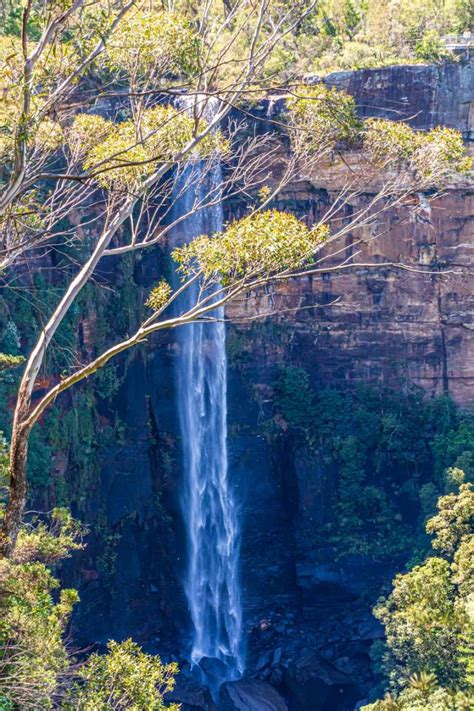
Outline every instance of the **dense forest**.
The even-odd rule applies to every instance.
[[[217,711],[468,711],[474,704],[474,315],[472,264],[473,8],[471,0],[148,0],[0,0],[0,711],[51,709]]]

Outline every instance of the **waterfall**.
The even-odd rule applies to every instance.
[[[225,323],[217,322],[184,325],[177,332],[179,348],[176,371],[179,419],[182,442],[184,487],[181,499],[187,546],[187,564],[184,583],[193,629],[192,637],[191,664],[196,666],[203,657],[217,658],[223,662],[219,681],[237,678],[243,671],[242,636],[242,616],[239,580],[239,545],[240,535],[236,503],[228,475],[227,434],[227,372]],[[192,214],[181,229],[181,241],[187,242],[201,234],[210,234],[222,229],[223,221],[222,206],[218,204]],[[221,170],[217,165],[207,177],[185,191],[176,203],[176,215],[192,209],[197,190],[203,198],[207,189],[221,185]],[[189,306],[196,298],[199,286],[193,286],[180,307]],[[223,308],[213,314],[218,318],[223,318]]]

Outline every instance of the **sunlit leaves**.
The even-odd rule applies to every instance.
[[[149,308],[156,312],[162,309],[168,301],[171,295],[172,291],[171,287],[166,280],[161,280],[151,291],[145,304]]]
[[[448,555],[452,555],[464,539],[472,535],[474,528],[474,493],[472,484],[465,483],[461,485],[458,493],[449,494],[440,498],[438,502],[438,514],[430,519],[427,524],[427,532],[434,536],[432,544],[434,548]]]
[[[98,114],[89,114],[81,113],[76,116],[72,124],[67,131],[67,140],[71,151],[75,157],[84,158],[93,148],[101,143],[111,134],[116,130],[115,125]]]
[[[374,613],[384,624],[389,647],[400,667],[397,673],[401,674],[406,669],[418,672],[429,670],[436,674],[442,682],[449,683],[451,673],[454,680],[456,660],[457,637],[465,624],[465,613],[456,604],[456,589],[451,577],[450,561],[434,557],[428,559],[424,565],[416,567],[408,573],[396,577],[391,595],[377,606]]]
[[[69,664],[67,651],[62,639],[63,632],[78,596],[74,590],[62,590],[56,603],[50,592],[58,587],[58,582],[42,563],[32,561],[20,564],[3,558],[0,563],[0,696],[9,700],[14,708],[20,708],[26,711],[51,708],[51,699],[57,689],[58,676],[64,673]]]
[[[412,156],[418,145],[419,140],[418,135],[407,123],[378,119],[367,119],[366,124],[367,130],[364,141],[365,148],[374,159],[381,161],[385,161],[388,159],[398,162],[407,159]]]
[[[179,13],[160,11],[132,11],[113,33],[107,47],[106,63],[111,69],[123,72],[130,76],[138,75],[160,77],[166,74],[189,75],[196,73],[199,62],[200,38],[187,19]]]
[[[53,152],[63,145],[64,141],[64,135],[63,130],[59,123],[46,119],[40,123],[34,133],[34,143],[37,150],[48,152]]]
[[[426,132],[415,131],[407,123],[376,119],[369,119],[366,123],[366,131],[364,137],[364,148],[369,158],[385,166],[405,169],[421,181],[440,184],[456,174],[467,175],[471,168],[471,160],[467,155],[461,134],[454,129],[439,127]]]
[[[407,573],[396,576],[391,594],[380,600],[374,612],[385,626],[386,643],[380,654],[383,667],[389,678],[392,689],[402,692],[392,698],[396,709],[403,711],[430,708],[446,711],[453,709],[471,709],[473,704],[471,678],[473,663],[472,633],[474,618],[474,498],[471,484],[461,484],[457,492],[440,498],[438,505],[438,514],[428,521],[426,530],[434,536],[433,545],[444,557],[428,557],[424,564],[415,567]],[[386,698],[364,708],[365,711],[381,711],[389,708]]]
[[[70,556],[72,552],[83,548],[82,539],[86,529],[77,520],[73,518],[68,510],[63,508],[54,508],[47,524],[39,520],[34,526],[25,526],[20,529],[13,554],[13,560],[18,563],[26,563],[34,560],[48,565],[52,565]]]
[[[314,85],[302,85],[296,89],[294,95],[289,98],[287,103],[289,115],[289,131],[293,149],[298,153],[317,153],[326,148],[332,147],[339,141],[351,141],[358,137],[361,127],[361,123],[357,116],[355,99],[345,92],[333,88],[329,88],[321,83]]]
[[[85,139],[85,153],[84,168],[92,172],[103,187],[121,189],[135,189],[140,186],[141,181],[156,170],[157,163],[170,162],[198,135],[207,128],[204,120],[196,121],[186,112],[170,106],[160,105],[143,112],[139,122],[129,120],[114,124],[98,117],[81,118],[78,125],[74,124],[71,134],[73,151],[81,152],[80,140]],[[196,160],[227,151],[228,147],[221,132],[208,132],[187,156],[187,160]]]
[[[178,264],[180,272],[187,277],[200,272],[206,280],[216,278],[226,285],[238,280],[266,277],[285,270],[299,267],[310,261],[316,248],[324,242],[329,232],[326,226],[320,225],[311,230],[292,214],[276,210],[263,211],[234,222],[223,232],[212,237],[202,236],[194,240],[188,245],[174,250],[173,257]]]
[[[380,119],[358,120],[355,100],[346,92],[320,84],[299,86],[287,102],[289,118],[288,128],[293,150],[296,154],[319,157],[341,141],[350,147],[362,147],[365,156],[379,172],[388,169],[405,174],[404,188],[412,186],[414,190],[441,185],[456,175],[467,175],[471,169],[472,161],[467,155],[461,132],[441,126],[426,132],[413,130],[407,123]]]
[[[72,687],[69,696],[70,701],[63,704],[62,708],[70,710],[93,711],[111,711],[115,709],[129,709],[133,711],[159,711],[167,709],[171,711],[179,711],[179,705],[165,703],[162,696],[174,688],[174,677],[178,670],[177,663],[163,664],[159,656],[146,654],[130,638],[121,643],[111,641],[108,645],[108,653],[104,655],[92,654],[84,665],[79,669],[78,676],[80,681]]]
[[[25,360],[24,356],[20,355],[15,355],[5,354],[0,352],[0,372],[17,366],[22,364]],[[1,443],[0,446],[1,449]]]

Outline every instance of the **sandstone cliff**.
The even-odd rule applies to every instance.
[[[474,185],[467,181],[446,190],[445,194],[413,216],[403,209],[384,215],[382,223],[351,237],[366,240],[358,261],[397,263],[431,273],[421,274],[392,268],[352,270],[334,275],[328,272],[320,278],[296,280],[266,294],[230,306],[229,317],[237,320],[247,317],[256,306],[264,313],[273,310],[282,315],[273,318],[280,336],[268,343],[242,346],[259,352],[258,359],[249,359],[249,368],[261,367],[263,372],[276,363],[289,361],[306,367],[317,381],[341,385],[364,381],[398,387],[408,384],[421,385],[429,394],[448,393],[462,406],[474,403]],[[410,121],[414,127],[422,129],[443,125],[461,130],[469,145],[474,138],[474,69],[472,61],[432,66],[411,66],[338,73],[328,76],[326,82],[353,93],[362,116],[382,116]],[[336,157],[306,184],[287,188],[280,202],[311,222],[344,183],[346,165]],[[278,113],[282,100],[276,100],[260,108],[259,117]],[[352,169],[358,170],[357,155],[352,157]],[[245,326],[235,325],[237,332],[245,333]],[[372,241],[374,232],[383,232],[382,236]]]
[[[238,494],[242,519],[242,576],[250,671],[287,694],[292,711],[350,710],[372,684],[368,649],[381,632],[370,612],[371,602],[407,557],[378,561],[370,553],[339,561],[321,535],[335,496],[335,473],[326,460],[287,433],[283,422],[277,436],[267,437],[261,424],[274,416],[274,381],[281,365],[302,366],[309,374],[313,387],[354,387],[360,382],[403,390],[419,385],[427,394],[448,393],[463,407],[474,404],[474,302],[472,269],[474,265],[474,187],[466,184],[451,187],[430,209],[419,211],[415,219],[394,211],[386,217],[385,234],[375,241],[367,232],[364,252],[374,262],[390,261],[430,272],[425,274],[392,268],[362,269],[297,280],[233,304],[227,313],[236,322],[228,328],[230,475]],[[67,455],[56,457],[52,484],[59,490],[66,475],[74,512],[86,518],[94,532],[82,561],[73,560],[66,577],[79,588],[82,602],[78,610],[81,643],[104,644],[108,637],[133,637],[153,651],[179,655],[186,646],[189,627],[180,581],[184,546],[178,499],[181,464],[174,375],[176,344],[171,337],[160,337],[119,364],[120,387],[99,398],[97,417],[86,464]],[[408,118],[421,129],[440,123],[460,129],[468,140],[473,138],[474,75],[472,61],[438,66],[397,67],[334,74],[325,79],[354,93],[362,114]],[[287,187],[279,205],[311,221],[330,201],[341,175],[337,161],[300,185]],[[139,306],[127,300],[126,279],[133,279],[146,293],[163,273],[163,256],[158,250],[134,264],[119,284],[115,263],[107,263],[102,276],[113,285],[121,301],[125,324]],[[181,693],[185,711],[214,708],[205,692],[188,688]],[[253,109],[263,130],[280,105],[278,98]],[[271,309],[277,314],[260,322],[241,322],[256,306],[263,313]],[[99,320],[91,307],[91,317],[82,327],[85,348]],[[231,205],[228,216],[239,213],[243,205]],[[121,426],[105,441],[115,419]]]

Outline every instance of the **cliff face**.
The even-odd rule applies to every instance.
[[[243,348],[258,348],[258,360],[250,357],[245,368],[259,370],[264,381],[269,369],[280,363],[291,362],[306,368],[317,382],[343,386],[360,382],[377,383],[391,387],[418,385],[431,394],[449,393],[460,405],[467,406],[474,402],[474,296],[472,288],[472,272],[474,253],[474,193],[468,189],[451,190],[423,212],[413,217],[398,212],[384,217],[384,235],[357,248],[363,251],[353,260],[362,263],[391,262],[401,267],[364,267],[295,280],[266,293],[232,305],[228,313],[236,322],[235,331],[243,337],[253,329],[242,321],[257,308],[261,313],[276,311],[272,322],[278,330],[278,337],[257,346],[246,342]],[[293,203],[302,215],[312,209],[312,199],[310,192]]]
[[[472,276],[474,261],[474,189],[467,184],[456,186],[412,218],[404,210],[387,214],[382,237],[372,241],[369,231],[357,261],[389,261],[409,268],[359,268],[295,280],[232,304],[227,313],[234,323],[228,330],[229,376],[229,450],[231,477],[238,494],[242,517],[242,577],[251,669],[288,694],[292,711],[349,709],[364,694],[370,682],[368,648],[381,631],[370,614],[370,602],[401,563],[396,557],[379,566],[370,555],[337,562],[330,548],[315,543],[327,518],[328,503],[334,495],[333,473],[326,462],[284,433],[273,439],[264,437],[261,423],[272,416],[275,377],[281,364],[305,368],[314,387],[352,387],[360,382],[403,390],[418,384],[428,395],[448,393],[463,407],[474,404],[474,299]],[[101,448],[97,455],[98,473],[89,519],[104,526],[112,540],[99,567],[96,560],[71,573],[81,592],[78,627],[87,642],[131,635],[156,651],[179,650],[186,644],[187,614],[179,582],[182,562],[182,536],[178,502],[180,460],[173,371],[177,345],[170,339],[155,340],[150,349],[136,352],[123,371],[125,378],[116,394],[101,404],[99,416],[102,423],[116,411],[125,427],[124,440]],[[408,118],[420,129],[442,124],[462,129],[466,139],[474,138],[474,74],[471,62],[439,66],[398,67],[333,74],[326,80],[353,93],[363,114]],[[288,186],[280,205],[310,220],[329,202],[339,180],[337,165],[320,171],[302,186]],[[153,255],[136,266],[135,280],[147,289],[156,279]],[[244,321],[255,309],[276,314],[260,322]],[[278,101],[254,109],[263,118],[278,110]]]
[[[296,280],[262,295],[231,305],[228,315],[236,321],[243,319],[257,308],[263,313],[274,310],[278,315],[272,319],[282,336],[276,341],[260,345],[258,365],[265,368],[282,361],[296,362],[308,369],[317,381],[341,385],[363,381],[399,387],[404,383],[419,385],[429,393],[448,393],[461,405],[470,405],[474,400],[474,298],[471,277],[474,257],[474,189],[471,182],[450,188],[430,205],[423,206],[415,215],[404,209],[385,213],[379,222],[347,238],[348,255],[356,238],[363,242],[351,251],[361,250],[354,262],[392,262],[416,271],[393,268],[373,269],[351,269],[333,275],[330,271],[320,277]],[[324,81],[352,93],[363,117],[378,116],[407,120],[416,128],[428,129],[440,124],[460,130],[468,142],[474,138],[474,80],[473,61],[432,66],[403,66],[332,74]],[[346,161],[336,159],[304,184],[287,188],[281,204],[311,222],[343,185],[347,176]],[[278,113],[280,104],[279,99],[261,108],[259,115]],[[349,156],[350,168],[365,172],[359,156]],[[363,194],[348,209],[357,210],[369,197]],[[237,333],[245,333],[245,326],[236,325]],[[422,274],[428,267],[431,274]]]
[[[471,57],[458,62],[450,62],[439,65],[423,65],[401,66],[334,73],[326,79],[328,84],[347,91],[356,97],[360,113],[365,117],[374,116],[409,121],[415,127],[425,130],[438,125],[444,125],[460,130],[468,141],[474,139],[474,108],[473,104],[474,80]]]

